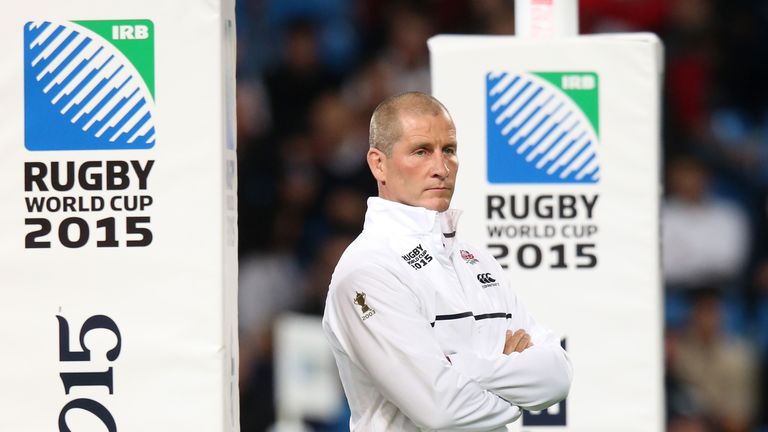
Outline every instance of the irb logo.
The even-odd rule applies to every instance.
[[[114,25],[112,28],[112,40],[145,40],[149,38],[149,26],[145,25]]]
[[[597,183],[600,177],[599,150],[598,76],[592,72],[540,72],[524,73],[493,72],[486,75],[487,154],[488,182],[493,183]]]
[[[154,55],[153,23],[148,20],[99,21],[46,21],[28,22],[24,27],[24,81],[25,147],[29,150],[76,150],[147,149],[155,146]]]
[[[570,74],[566,75],[562,75],[561,80],[561,88],[564,90],[593,90],[596,86],[596,80],[594,75],[590,74]]]

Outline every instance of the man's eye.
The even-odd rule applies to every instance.
[[[414,154],[418,156],[422,156],[426,155],[426,150],[422,149],[419,149],[415,151]]]
[[[446,154],[455,155],[456,153],[456,148],[450,147],[448,147],[444,149],[444,151]]]

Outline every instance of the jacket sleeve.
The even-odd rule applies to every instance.
[[[379,267],[371,266],[348,275],[331,288],[328,299],[325,324],[352,361],[368,373],[374,386],[420,428],[427,430],[449,429],[453,430],[484,431],[502,427],[518,418],[521,413],[520,409],[486,390],[451,366],[438,345],[429,322],[421,311],[419,298],[392,273]],[[364,304],[370,309],[363,313],[363,307],[354,301],[360,295],[365,294]]]
[[[571,385],[573,372],[569,357],[553,333],[537,324],[510,289],[510,309],[512,316],[508,329],[513,331],[523,328],[531,337],[533,346],[520,353],[483,355],[472,352],[461,352],[450,355],[453,366],[466,376],[472,379],[488,390],[517,406],[534,411],[542,410],[564,399],[568,394]],[[503,341],[504,335],[498,335]]]

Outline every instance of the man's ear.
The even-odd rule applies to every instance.
[[[386,173],[385,162],[386,156],[381,150],[374,148],[370,148],[367,154],[367,160],[369,167],[373,175],[376,179],[377,183],[384,184],[386,183]]]

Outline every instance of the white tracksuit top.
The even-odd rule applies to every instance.
[[[456,237],[456,222],[461,212],[452,209],[442,213],[370,197],[363,231],[342,256],[332,277],[323,320],[324,331],[331,345],[351,410],[350,429],[354,431],[385,431],[389,432],[433,430],[501,431],[521,415],[521,409],[541,410],[565,398],[570,388],[572,369],[568,356],[553,333],[535,323],[506,282],[502,268],[490,254],[458,241]],[[526,329],[534,345],[521,353],[503,354],[505,330]]]

